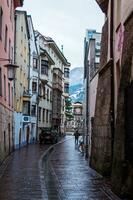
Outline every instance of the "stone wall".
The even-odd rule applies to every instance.
[[[128,144],[127,145],[126,140],[128,133],[126,127],[127,126],[126,122],[126,111],[125,106],[127,102],[126,103],[125,92],[127,87],[129,86],[132,79],[131,74],[133,70],[132,62],[133,56],[133,12],[129,19],[125,22],[124,27],[125,25],[124,39],[122,57],[121,69],[122,69],[121,75],[120,86],[118,96],[117,116],[116,123],[115,137],[114,150],[113,168],[112,171],[112,183],[114,186],[113,188],[116,193],[121,196],[128,195],[132,198],[133,198],[133,193],[132,189],[133,183],[133,164],[129,159],[128,161],[126,153],[126,148],[125,148]],[[132,123],[133,121],[133,117],[132,118]],[[133,153],[132,151],[132,155],[133,157]],[[130,114],[133,116],[132,113]],[[130,137],[133,138],[133,136]]]
[[[92,126],[92,144],[90,162],[91,167],[95,169],[99,172],[104,175],[106,175],[110,174],[111,170],[112,154],[112,147],[111,142],[112,138],[111,131],[111,119],[110,115],[111,107],[111,72],[112,62],[107,62],[108,42],[108,21],[106,20],[102,33],[101,52],[100,68],[98,84],[96,102],[95,114],[94,119]]]

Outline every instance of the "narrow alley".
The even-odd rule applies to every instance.
[[[88,167],[88,162],[84,158],[77,148],[74,143],[74,138],[71,136],[67,136],[66,138],[54,146],[33,144],[14,152],[11,156],[10,160],[6,169],[3,175],[0,179],[0,200],[40,200],[44,199],[53,200],[113,200],[119,200],[119,198],[114,195],[109,188],[105,186],[104,182],[101,176],[95,172],[95,171]],[[41,167],[40,163],[42,163],[43,168],[39,168]]]

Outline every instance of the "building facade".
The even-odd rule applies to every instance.
[[[15,128],[15,148],[19,148],[29,143],[30,141],[30,137],[31,129],[30,131],[31,126],[30,119],[30,102],[31,96],[29,92],[29,80],[30,64],[29,53],[30,55],[29,48],[29,40],[30,38],[28,26],[27,15],[26,11],[17,11],[19,10],[15,11],[15,52],[14,56],[15,62],[19,67],[16,71],[15,81],[14,86],[14,108]]]
[[[53,90],[52,86],[53,74],[53,68],[54,62],[51,56],[50,55],[50,49],[51,48],[47,47],[47,41],[46,43],[47,38],[41,34],[37,31],[36,30],[35,35],[37,41],[37,45],[39,56],[39,72],[38,99],[38,121],[37,119],[38,127],[38,134],[44,129],[51,128],[52,126],[52,100]]]
[[[38,116],[37,116],[39,96],[39,74],[40,70],[39,63],[39,55],[36,42],[34,30],[32,19],[30,15],[27,16],[27,17],[29,33],[30,38],[29,41],[29,50],[30,50],[29,54],[29,58],[30,62],[29,69],[30,73],[29,71],[29,94],[31,95],[30,104],[30,119],[31,125],[30,129],[31,131],[30,138],[30,142],[32,142],[35,140],[37,140],[38,126]]]
[[[80,135],[84,136],[84,123],[83,108],[83,104],[80,102],[74,102],[76,103],[72,103],[72,109],[73,119],[69,120],[67,120],[66,128],[66,132],[75,132],[75,130],[79,130],[77,131],[81,134]]]
[[[23,5],[23,1],[21,0],[12,0],[10,1],[0,0],[0,130],[1,128],[0,137],[0,164],[1,164],[5,157],[13,150],[14,146],[14,129],[13,108],[13,98],[14,88],[13,81],[8,80],[8,70],[5,66],[5,64],[10,64],[8,63],[14,64],[14,11],[16,7],[19,7]]]

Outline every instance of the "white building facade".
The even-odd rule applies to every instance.
[[[31,131],[30,138],[30,142],[35,142],[33,141],[37,139],[37,130],[38,132],[37,125],[37,118],[38,100],[39,76],[39,56],[35,39],[34,29],[32,19],[30,15],[28,15],[27,18],[28,22],[29,34],[30,37],[29,42],[30,53],[29,58],[30,65],[29,66],[29,79],[28,77],[29,83],[29,92],[31,96],[30,103],[30,119],[31,125],[30,129]]]

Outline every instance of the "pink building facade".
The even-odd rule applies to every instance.
[[[13,93],[14,89],[13,86],[13,82],[8,79],[7,69],[5,65],[10,63],[14,64],[14,11],[17,6],[22,6],[23,4],[23,0],[0,0],[0,131],[0,165],[7,155],[8,156],[13,149],[14,141],[14,136],[13,132],[14,132],[13,111]]]

